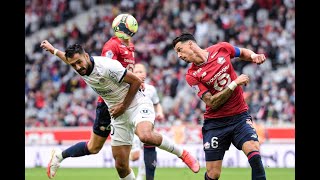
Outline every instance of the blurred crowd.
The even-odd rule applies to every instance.
[[[88,21],[84,31],[76,23],[70,28],[65,27],[58,33],[49,32],[46,38],[56,47],[62,50],[68,45],[76,42],[84,45],[88,52],[92,55],[100,55],[103,45],[113,34],[110,23],[117,14],[126,12],[131,14],[138,20],[139,28],[133,39],[135,46],[135,61],[146,64],[148,72],[147,82],[154,85],[157,89],[165,115],[165,119],[156,121],[156,126],[167,126],[181,124],[203,124],[202,114],[206,105],[197,97],[186,83],[184,76],[189,65],[178,59],[171,46],[172,40],[183,31],[193,32],[200,47],[207,47],[217,42],[226,41],[237,46],[251,49],[257,53],[264,53],[267,57],[266,63],[258,65],[233,59],[234,67],[238,74],[243,73],[250,75],[250,82],[247,86],[243,86],[245,98],[250,107],[250,111],[255,121],[268,126],[291,125],[295,123],[295,0],[147,0],[122,0],[112,4],[107,4],[111,1],[95,0],[27,0],[25,10],[25,27],[26,37],[36,33],[41,29],[50,28],[65,24],[69,19],[80,14],[97,5],[104,5],[105,9],[102,14],[90,14],[84,21]],[[97,96],[71,68],[63,63],[56,57],[42,50],[39,43],[31,44],[33,51],[25,54],[25,127],[91,126],[94,120]]]

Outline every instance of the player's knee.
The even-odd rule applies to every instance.
[[[250,141],[245,142],[242,147],[242,148],[244,152],[259,151],[260,149],[260,143],[257,141],[250,140]]]
[[[141,142],[147,144],[153,144],[153,137],[151,132],[145,132],[138,135],[138,136]]]
[[[125,162],[120,160],[116,160],[115,165],[115,166],[117,170],[120,175],[122,174],[126,174],[126,173],[131,171],[129,167],[128,163]]]

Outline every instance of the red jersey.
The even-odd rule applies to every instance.
[[[205,49],[209,52],[209,56],[207,61],[203,64],[198,66],[193,63],[186,73],[186,80],[189,85],[194,89],[197,95],[201,98],[207,92],[211,92],[212,96],[213,95],[221,91],[229,85],[233,80],[237,78],[237,75],[231,63],[231,59],[235,57],[236,53],[235,47],[230,44],[226,42],[220,42]],[[211,118],[219,118],[223,117],[232,116],[243,112],[248,110],[248,106],[245,101],[243,95],[243,90],[241,86],[237,86],[232,94],[228,100],[221,107],[214,111],[208,106],[206,106],[206,110],[204,114],[204,119]]]
[[[121,40],[114,36],[108,40],[104,45],[102,51],[101,56],[105,56],[115,60],[118,60],[122,65],[124,67],[132,72],[133,72],[134,64],[135,64],[134,55],[134,45],[131,41],[128,47],[120,41]],[[98,102],[103,102],[103,100],[99,95]]]

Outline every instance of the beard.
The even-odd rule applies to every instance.
[[[84,68],[80,68],[82,69],[76,71],[82,76],[86,75],[86,69]]]

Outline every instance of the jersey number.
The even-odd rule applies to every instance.
[[[211,140],[211,147],[213,148],[217,148],[218,146],[218,140],[217,142],[218,138],[219,137],[212,137]]]
[[[231,79],[229,74],[228,73],[224,73],[220,75],[214,82],[214,89],[218,91],[219,91],[223,90],[225,86],[231,83]]]

